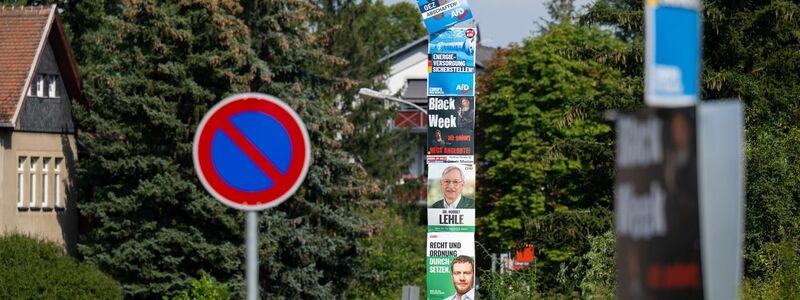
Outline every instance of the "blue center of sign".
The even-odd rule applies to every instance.
[[[221,178],[232,187],[242,191],[251,192],[260,192],[274,186],[276,178],[269,178],[242,149],[239,145],[222,130],[217,130],[212,138],[211,155],[212,162]],[[287,174],[292,154],[291,142],[287,132],[279,122],[272,117],[262,112],[250,111],[234,115],[229,120],[233,127],[239,131],[270,163],[282,173]]]

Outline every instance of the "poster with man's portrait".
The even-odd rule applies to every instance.
[[[475,192],[475,166],[471,164],[430,164],[428,172],[428,221],[429,231],[450,232],[475,232],[475,209],[476,205]]]
[[[429,96],[428,107],[428,145],[426,153],[428,163],[438,163],[449,162],[474,163],[474,137],[475,115],[475,98],[464,96]]]
[[[697,140],[696,108],[651,108],[619,114],[616,121],[617,144],[615,197],[614,204],[616,241],[617,295],[618,299],[703,299],[703,286],[698,193]]]
[[[429,232],[427,238],[426,254],[427,292],[428,299],[442,300],[451,299],[455,296],[467,296],[471,299],[475,299],[475,257],[474,234],[463,232],[449,232],[445,233]]]

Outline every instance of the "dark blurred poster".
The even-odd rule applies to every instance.
[[[645,109],[636,112],[619,114],[616,121],[616,179],[614,208],[615,214],[617,281],[617,296],[621,299],[703,299],[698,198],[696,122],[696,111],[694,107],[689,108]]]
[[[428,128],[427,159],[428,163],[474,163],[474,143],[475,98],[470,96],[428,96]]]

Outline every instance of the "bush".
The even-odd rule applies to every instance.
[[[226,286],[213,280],[204,273],[201,278],[192,282],[192,287],[191,291],[182,293],[182,294],[169,298],[165,296],[163,299],[180,300],[226,300],[230,299]]]
[[[615,279],[615,237],[612,229],[606,232],[607,233],[590,238],[590,251],[583,256],[586,263],[586,268],[585,275],[580,283],[583,299],[614,299],[616,282]]]
[[[774,243],[768,244],[755,255],[767,269],[766,275],[759,278],[745,278],[742,289],[743,295],[742,299],[800,299],[800,257],[797,250],[788,243]]]
[[[0,293],[0,299],[122,299],[122,289],[119,283],[100,271],[94,266],[89,264],[76,262],[73,258],[66,255],[61,247],[52,242],[33,239],[29,237],[17,234],[0,237]]]
[[[513,300],[532,299],[540,299],[544,297],[537,292],[537,285],[538,279],[536,269],[522,270],[503,274],[499,273],[484,272],[480,279],[480,283],[479,293],[482,298],[491,299]]]
[[[415,206],[411,204],[399,204],[395,206],[377,207],[365,213],[365,217],[371,221],[371,233],[369,238],[359,243],[359,255],[360,274],[358,279],[352,283],[344,298],[349,299],[398,299],[401,295],[403,285],[414,285],[419,287],[421,292],[421,299],[425,298],[424,292],[426,286],[425,259],[426,227],[418,224],[421,208]]]

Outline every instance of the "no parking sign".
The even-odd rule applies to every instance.
[[[200,123],[196,132],[193,145],[193,157],[195,169],[202,184],[216,199],[229,206],[243,210],[255,211],[275,206],[283,202],[297,190],[305,177],[310,163],[310,141],[305,125],[296,113],[287,105],[277,98],[270,95],[255,93],[243,93],[226,98],[209,110]]]

